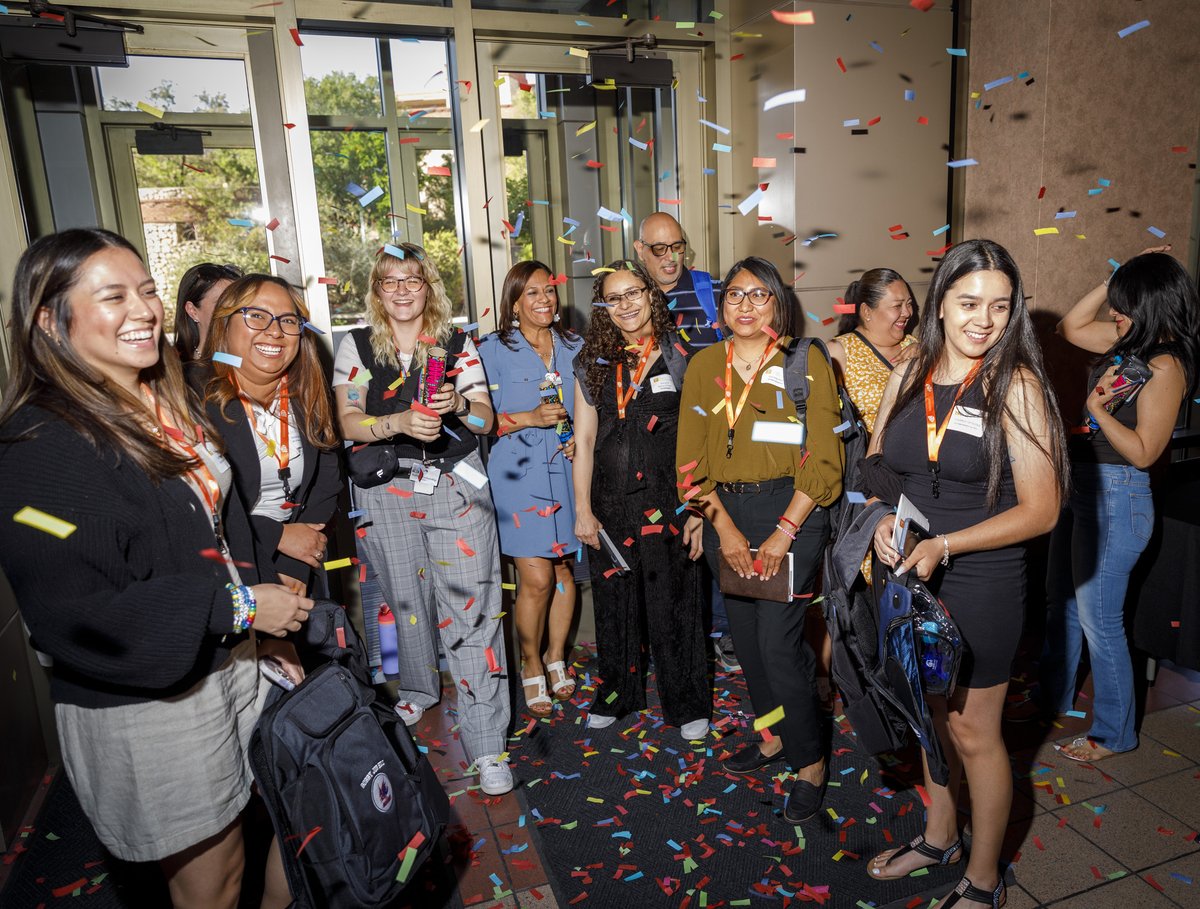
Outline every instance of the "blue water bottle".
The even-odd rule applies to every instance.
[[[398,652],[398,641],[395,617],[386,604],[382,604],[379,610],[378,619],[382,670],[386,676],[395,676],[399,675]]]

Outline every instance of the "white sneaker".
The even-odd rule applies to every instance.
[[[502,759],[500,755],[486,755],[477,759],[476,764],[479,774],[480,788],[486,795],[497,796],[510,792],[513,788],[514,784],[512,773],[507,761]]]
[[[680,727],[680,731],[682,738],[686,741],[692,741],[701,740],[705,738],[709,730],[709,720],[706,718],[701,718],[687,723]]]
[[[398,700],[394,706],[394,712],[402,719],[406,726],[411,727],[417,724],[420,720],[425,712],[425,708],[403,700]]]
[[[613,716],[605,716],[592,713],[588,715],[587,728],[591,730],[597,730],[607,728],[616,722],[617,717]]]

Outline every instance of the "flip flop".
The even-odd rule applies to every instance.
[[[1081,736],[1067,744],[1056,744],[1055,749],[1065,758],[1082,763],[1093,763],[1113,756],[1118,753],[1103,746],[1086,736]]]

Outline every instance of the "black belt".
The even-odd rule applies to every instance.
[[[769,480],[753,482],[716,483],[717,492],[737,494],[750,493],[771,492],[794,487],[794,479],[790,477],[782,477]]]

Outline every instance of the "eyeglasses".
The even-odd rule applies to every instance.
[[[299,336],[303,329],[303,320],[295,314],[274,315],[266,310],[256,307],[244,307],[239,310],[247,327],[256,332],[268,330],[273,322],[277,322],[281,331],[286,335]]]
[[[427,282],[423,277],[416,275],[410,275],[402,279],[393,277],[386,278],[376,281],[377,285],[383,292],[391,294],[398,292],[402,285],[407,290],[414,293],[419,292],[422,288],[426,286]]]
[[[603,298],[603,302],[608,306],[615,307],[619,305],[623,300],[630,303],[634,303],[641,299],[647,292],[647,287],[643,285],[635,288],[631,288],[624,292],[611,294]]]
[[[671,243],[663,243],[647,244],[643,241],[643,245],[656,257],[662,257],[669,251],[675,254],[681,254],[687,249],[687,241],[682,240]]]
[[[747,291],[737,288],[726,289],[723,298],[725,303],[736,306],[740,304],[747,296],[754,307],[763,307],[774,294],[763,288],[755,288]]]

